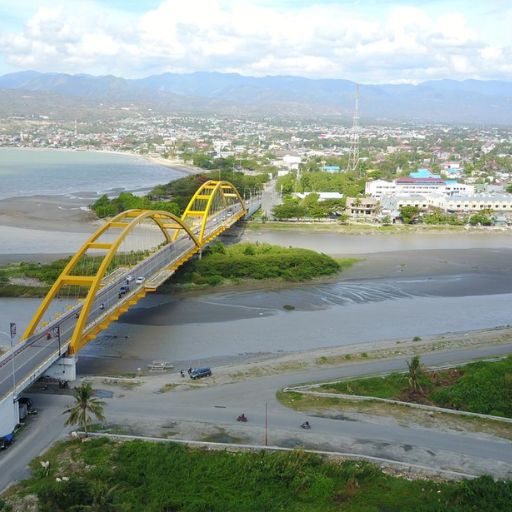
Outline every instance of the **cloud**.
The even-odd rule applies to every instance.
[[[219,0],[167,0],[141,14],[107,7],[104,2],[55,0],[51,3],[39,2],[37,10],[28,16],[22,28],[0,33],[0,53],[12,69],[32,69],[70,72],[109,73],[132,77],[167,71],[188,72],[202,70],[238,72],[251,75],[289,74],[313,77],[346,78],[364,82],[391,82],[418,81],[434,78],[512,78],[510,62],[511,47],[487,41],[462,13],[446,9],[439,14],[422,7],[402,5],[377,12],[359,11],[355,3],[309,3],[276,7],[272,2],[262,3]]]

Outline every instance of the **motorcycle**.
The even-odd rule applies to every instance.
[[[247,422],[248,420],[246,416],[244,415],[246,414],[243,414],[237,417],[237,419],[238,422]]]
[[[311,429],[311,427],[308,421],[305,422],[301,424],[301,428],[306,429]]]

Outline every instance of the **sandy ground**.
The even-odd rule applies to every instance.
[[[171,167],[190,174],[199,174],[207,172],[206,170],[186,163],[182,160],[170,159],[166,159],[162,157],[145,156],[144,158],[149,161],[157,165],[167,167]]]
[[[151,392],[193,389],[236,382],[256,377],[260,377],[313,369],[335,367],[344,364],[396,357],[409,358],[413,355],[466,348],[506,345],[512,342],[512,328],[496,328],[491,329],[442,335],[415,342],[408,340],[396,340],[385,342],[376,342],[289,353],[281,356],[271,355],[262,355],[260,359],[253,359],[249,361],[229,363],[216,367],[211,378],[195,381],[181,377],[179,368],[175,368],[169,372],[151,372],[143,368],[135,381],[129,379],[125,382],[122,377],[113,373],[111,377],[121,379],[117,381],[121,387],[126,384],[131,389],[131,382],[141,382],[140,391]],[[97,381],[115,383],[109,381],[110,377],[98,376],[93,378]]]
[[[62,232],[90,232],[91,226],[98,222],[94,214],[84,208],[97,197],[85,192],[81,197],[75,199],[60,195],[54,196],[36,196],[9,198],[0,200],[0,225],[28,229],[57,231]]]

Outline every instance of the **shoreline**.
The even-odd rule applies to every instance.
[[[121,151],[110,149],[95,149],[63,148],[22,147],[12,146],[0,146],[0,150],[4,148],[7,149],[16,149],[26,151],[34,151],[39,152],[54,151],[74,153],[93,153],[108,154],[133,157],[141,159],[162,167],[169,167],[179,171],[185,172],[189,174],[197,174],[203,172],[207,172],[206,170],[186,163],[185,161],[177,159],[166,159],[161,156],[155,156],[126,151]]]
[[[357,223],[341,224],[334,222],[296,222],[266,221],[265,223],[257,221],[250,221],[246,223],[248,229],[256,231],[265,229],[273,231],[294,231],[307,233],[312,232],[337,233],[352,235],[372,235],[376,234],[383,235],[409,234],[442,235],[446,235],[455,233],[460,234],[464,233],[471,234],[487,234],[504,233],[512,231],[512,226],[501,227],[489,226],[462,226],[440,225],[407,225],[399,224],[391,226],[384,226],[377,224],[367,224]]]
[[[147,380],[158,389],[167,384],[172,385],[175,391],[194,389],[201,387],[222,385],[270,375],[280,375],[319,369],[337,368],[343,365],[362,363],[378,360],[399,358],[408,359],[413,356],[469,349],[481,349],[489,346],[496,350],[496,355],[512,354],[512,326],[498,326],[492,328],[453,332],[427,337],[420,341],[415,342],[410,339],[399,339],[321,348],[280,354],[270,353],[253,354],[242,360],[225,361],[216,366],[211,380],[197,383],[183,380],[177,367],[171,372],[154,375],[146,370],[140,376]],[[121,377],[123,373],[113,369],[102,372],[87,368],[98,357],[83,355],[81,359],[85,364],[85,370],[79,370],[79,377],[89,379],[111,377]],[[482,357],[476,356],[476,361]]]

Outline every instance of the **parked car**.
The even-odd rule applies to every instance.
[[[135,280],[136,285],[137,284],[141,284],[144,283],[145,279],[145,277],[141,277],[143,276],[139,277]]]
[[[211,376],[212,374],[212,370],[208,367],[205,367],[201,368],[193,368],[189,375],[191,379],[195,380],[204,377]]]
[[[0,437],[0,451],[1,449],[5,449],[9,446],[14,442],[14,436],[13,432],[2,437]]]
[[[26,406],[28,410],[32,409],[32,401],[27,397],[20,397],[18,400],[19,404],[21,404],[26,405]]]

